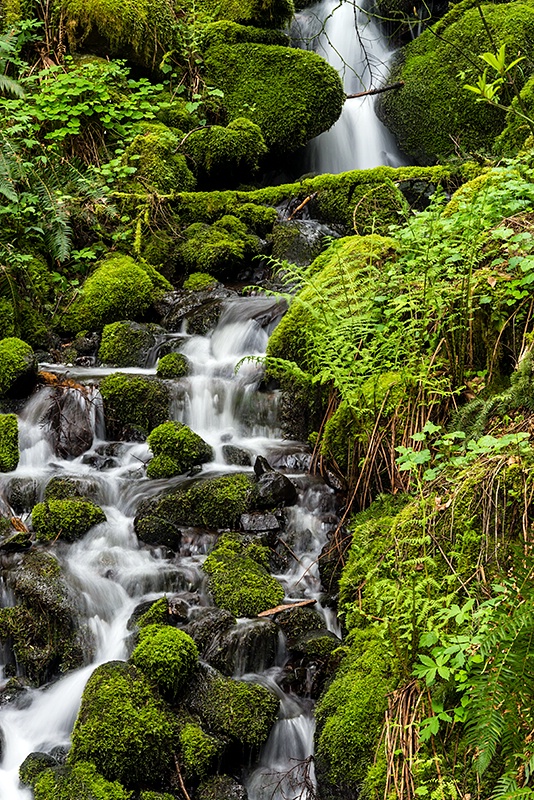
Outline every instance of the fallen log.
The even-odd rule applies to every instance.
[[[317,601],[314,599],[310,599],[306,600],[293,603],[283,604],[273,608],[261,612],[256,616],[260,617],[264,617],[276,614],[282,611],[289,610],[295,608],[314,605]]]
[[[363,97],[372,95],[376,95],[385,92],[398,89],[404,87],[404,81],[400,81],[377,89],[372,89],[357,93],[345,95],[345,99],[351,99]]]

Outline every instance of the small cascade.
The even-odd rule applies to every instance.
[[[356,0],[323,0],[297,14],[292,33],[297,44],[320,54],[340,73],[347,96],[380,87],[385,81],[393,53],[377,23]],[[340,118],[330,130],[323,133],[309,144],[307,154],[307,166],[310,171],[318,173],[339,173],[355,169],[367,169],[383,165],[400,166],[404,161],[393,136],[380,121],[375,112],[375,96],[366,96],[346,101]]]

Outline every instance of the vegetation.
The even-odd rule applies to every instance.
[[[167,625],[148,624],[141,627],[139,638],[139,642],[134,650],[130,659],[133,664],[144,672],[150,680],[154,682],[166,696],[174,699],[184,687],[198,661],[198,652],[194,642],[189,635],[182,631]]]
[[[157,376],[162,379],[179,379],[185,377],[189,372],[189,363],[186,357],[180,353],[170,353],[158,359],[157,370]]]
[[[212,448],[186,425],[176,422],[168,421],[157,427],[149,434],[147,442],[154,455],[147,467],[147,475],[151,478],[166,478],[186,472],[194,466],[212,460],[213,456]]]
[[[14,414],[0,414],[0,472],[9,472],[16,469],[19,459],[18,430],[18,417]]]
[[[82,537],[95,525],[106,521],[106,516],[100,507],[91,502],[78,498],[70,498],[66,499],[50,499],[36,505],[32,512],[32,524],[38,541],[52,542],[61,537],[67,541],[73,541]]]
[[[103,380],[100,386],[100,391],[103,398],[107,432],[110,438],[121,438],[126,431],[134,435],[136,431],[145,437],[152,430],[166,420],[169,397],[168,391],[164,384],[160,381],[139,376],[135,376],[118,373],[114,373]]]

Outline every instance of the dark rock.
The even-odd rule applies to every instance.
[[[0,538],[0,551],[7,552],[22,552],[29,549],[32,545],[32,538],[29,531],[14,531],[13,533]]]
[[[179,551],[182,539],[182,532],[172,521],[153,515],[142,520],[143,524],[136,527],[136,532],[140,540],[149,545],[159,547],[166,547],[175,553]]]
[[[276,531],[280,531],[280,523],[274,514],[267,512],[253,512],[251,513],[241,515],[240,522],[241,529],[245,532],[255,532]]]
[[[297,607],[297,608],[285,610],[276,615],[275,620],[276,624],[281,628],[286,637],[288,649],[294,647],[300,639],[311,632],[316,632],[324,629],[324,620],[319,612],[313,609],[306,607]]]
[[[293,482],[283,474],[272,471],[261,475],[256,486],[256,503],[259,508],[274,508],[285,505],[292,505],[296,503],[298,498],[297,490]]]
[[[248,795],[245,787],[234,778],[227,775],[218,775],[208,780],[201,784],[197,792],[197,796],[198,800],[248,800]]]
[[[174,595],[168,599],[169,614],[172,620],[175,624],[186,622],[188,620],[190,607],[187,601],[181,595]]]
[[[242,448],[229,444],[225,444],[222,449],[223,457],[226,464],[238,466],[251,466],[252,460],[249,452]]]
[[[235,617],[229,612],[225,610],[212,608],[197,608],[193,613],[192,620],[184,629],[194,640],[202,656],[219,636],[235,625]]]
[[[267,619],[252,619],[236,624],[216,635],[203,651],[202,655],[203,659],[226,675],[231,676],[262,672],[274,665],[277,651],[279,630],[275,623]]]
[[[257,456],[254,465],[254,472],[258,478],[265,474],[273,471],[268,461],[262,456]]]
[[[13,510],[17,514],[28,513],[39,500],[39,484],[33,478],[13,478],[9,480],[5,488],[5,498]]]
[[[290,220],[283,221],[274,226],[272,235],[273,245],[272,256],[278,260],[285,260],[298,266],[309,266],[324,249],[326,238],[339,238],[340,234],[337,230],[315,220]]]
[[[156,304],[156,310],[160,314],[162,325],[170,331],[176,332],[181,330],[184,321],[187,317],[189,330],[192,322],[194,328],[202,327],[201,321],[203,317],[214,319],[220,312],[220,302],[231,297],[237,297],[236,293],[220,285],[210,289],[199,291],[178,290],[167,294]],[[219,305],[218,311],[214,312],[214,305]],[[193,321],[196,316],[198,321]]]
[[[79,356],[95,356],[100,345],[100,334],[93,332],[76,337],[71,346]]]
[[[52,395],[49,408],[44,421],[49,433],[54,452],[61,458],[77,458],[89,449],[92,445],[94,436],[93,425],[93,398],[91,392],[88,388],[81,386],[58,385],[52,389]]]
[[[11,704],[21,708],[26,704],[22,701],[27,695],[29,700],[30,687],[29,683],[24,678],[12,676],[0,690],[0,706]],[[16,666],[14,665],[6,665],[9,666]],[[8,671],[6,668],[6,674]]]

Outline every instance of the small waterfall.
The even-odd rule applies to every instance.
[[[340,73],[347,96],[380,87],[385,81],[393,52],[389,48],[377,22],[354,0],[324,0],[297,14],[292,32],[296,43],[320,54]],[[383,165],[400,166],[404,161],[392,135],[379,120],[374,110],[375,96],[347,99],[340,118],[330,130],[321,134],[309,144],[307,155],[308,170],[319,173],[339,173],[355,169],[367,169]]]

